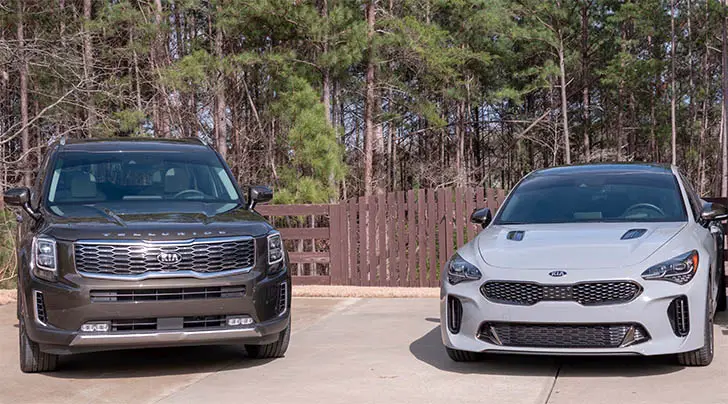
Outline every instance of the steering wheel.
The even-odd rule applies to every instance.
[[[173,196],[174,199],[178,199],[183,196],[186,195],[195,195],[200,197],[204,199],[206,195],[202,192],[198,190],[192,189],[188,189],[179,192]]]
[[[662,217],[666,216],[664,211],[656,205],[648,203],[639,203],[628,207],[622,215],[622,217],[629,217],[631,211],[641,209],[648,209],[658,213]]]

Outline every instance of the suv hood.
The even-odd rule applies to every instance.
[[[257,213],[246,210],[241,205],[227,204],[193,203],[172,203],[159,206],[147,206],[143,212],[137,211],[131,212],[109,205],[78,205],[56,208],[44,214],[44,228],[41,232],[57,239],[71,241],[87,239],[96,239],[181,240],[205,237],[219,237],[239,235],[262,236],[273,228]]]
[[[487,264],[495,267],[523,269],[583,269],[618,268],[638,264],[646,259],[683,229],[687,223],[588,223],[566,224],[504,225],[493,225],[482,231],[475,241],[483,259]],[[622,239],[629,230],[645,230],[632,232]],[[523,232],[520,236],[511,232]]]

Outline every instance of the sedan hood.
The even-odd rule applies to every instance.
[[[505,268],[530,269],[583,269],[616,268],[634,265],[643,261],[682,230],[687,224],[683,222],[675,223],[588,223],[566,224],[506,225],[493,225],[481,232],[476,241],[483,260],[490,266]]]

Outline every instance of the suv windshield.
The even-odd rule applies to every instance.
[[[494,224],[526,224],[592,222],[675,222],[688,220],[676,178],[672,175],[651,173],[619,172],[598,173],[563,175],[535,175],[527,178],[513,191]]]
[[[50,207],[71,205],[103,203],[112,203],[116,206],[146,201],[204,202],[234,204],[239,203],[239,196],[233,182],[222,164],[214,153],[204,153],[158,152],[67,152],[59,154],[48,183],[46,200]]]

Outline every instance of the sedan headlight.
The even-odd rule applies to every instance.
[[[54,239],[45,237],[36,237],[33,239],[32,252],[32,273],[39,278],[50,281],[55,281],[57,278],[57,253],[56,242]]]
[[[698,252],[694,250],[651,267],[642,273],[642,278],[648,280],[663,280],[673,282],[681,285],[689,282],[694,276],[697,270],[699,261]]]
[[[453,285],[466,281],[473,281],[481,279],[482,275],[478,268],[465,260],[456,253],[446,264],[446,273],[448,282]]]

